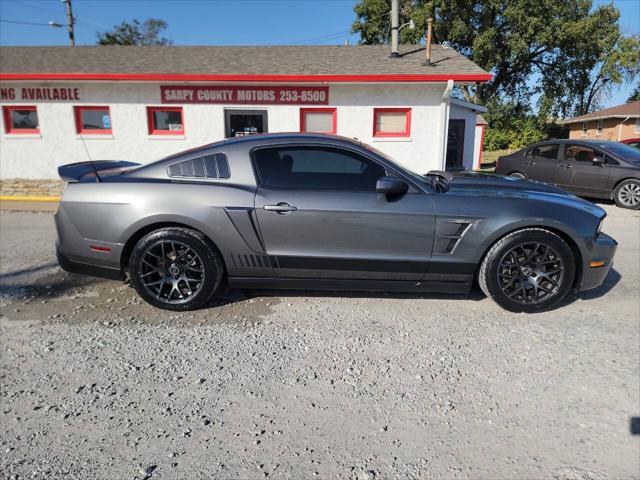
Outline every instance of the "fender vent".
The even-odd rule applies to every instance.
[[[237,254],[239,255],[231,255],[231,257],[234,267],[253,268],[277,268],[276,262],[274,258],[264,255],[249,255],[245,254],[243,255]]]
[[[454,220],[444,220],[437,223],[433,255],[452,254],[461,239],[469,229],[471,223],[469,222]]]

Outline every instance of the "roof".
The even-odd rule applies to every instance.
[[[455,80],[471,82],[491,80],[491,75],[452,48],[432,45],[432,64],[426,67],[424,46],[405,45],[400,48],[400,58],[390,57],[389,45],[359,45],[354,46],[90,46],[68,47],[0,47],[0,80],[131,80],[250,81],[402,81],[419,82]]]
[[[558,124],[569,124],[592,120],[611,118],[628,118],[626,117],[636,118],[640,117],[640,101],[635,101],[612,107],[587,114],[569,119],[559,121]]]
[[[481,105],[470,102],[460,99],[455,98],[451,98],[450,103],[457,106],[461,108],[465,108],[479,113],[483,113],[487,112],[487,108]]]

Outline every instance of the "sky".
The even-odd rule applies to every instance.
[[[164,34],[177,45],[297,45],[358,43],[358,35],[350,34],[349,30],[355,18],[353,10],[356,0],[72,0],[73,11],[76,22],[76,44],[95,44],[96,32],[107,30],[124,20],[158,18],[168,21],[169,27]],[[66,26],[65,5],[59,0],[0,0],[0,45],[68,45],[67,28],[52,28],[46,25],[52,21]],[[612,0],[621,13],[621,23],[624,33],[640,34],[640,0]],[[624,103],[634,85],[624,85],[603,101],[605,107]],[[609,0],[595,0],[594,5],[609,3]],[[11,22],[35,23],[39,25],[29,25]]]

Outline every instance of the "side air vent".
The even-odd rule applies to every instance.
[[[225,154],[221,153],[212,155],[208,155],[201,157],[172,164],[168,168],[168,175],[173,178],[230,178],[230,172],[228,162]]]
[[[447,254],[452,254],[459,242],[468,230],[471,224],[468,222],[452,220],[444,220],[437,223],[436,232],[436,237],[434,245],[434,254],[438,255]]]
[[[275,258],[264,255],[242,255],[239,254],[235,255],[231,255],[232,260],[234,267],[253,268],[277,268],[277,266]]]

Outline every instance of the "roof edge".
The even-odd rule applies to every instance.
[[[584,118],[578,117],[571,119],[561,120],[556,123],[563,125],[566,124],[580,123],[597,120],[613,118],[627,119],[628,118],[640,118],[640,113],[638,114],[623,114],[607,115],[594,117],[590,117]]]
[[[489,110],[485,106],[464,100],[455,98],[451,98],[450,101],[452,104],[462,108],[464,108],[481,113],[487,112]]]
[[[432,82],[445,82],[449,80],[461,82],[488,82],[494,77],[491,73],[471,74],[389,74],[355,75],[266,75],[262,74],[250,75],[216,74],[187,74],[153,73],[138,74],[120,73],[55,73],[0,73],[0,81],[58,80],[77,81],[214,81],[236,82],[297,83],[326,82],[344,83],[367,82],[413,83]]]

